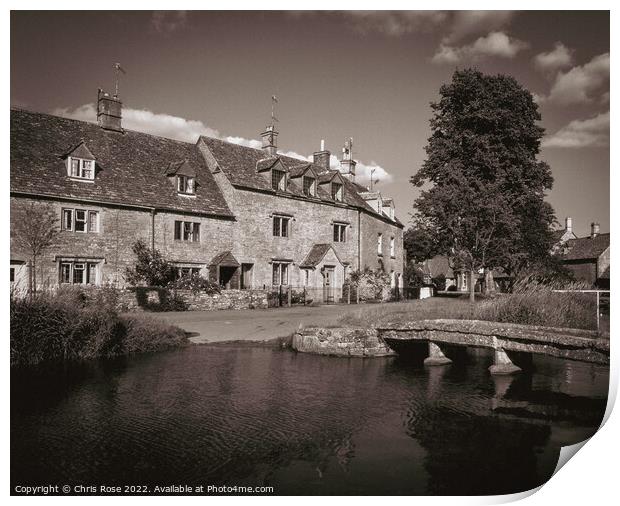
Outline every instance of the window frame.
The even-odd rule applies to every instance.
[[[272,264],[272,286],[289,286],[289,270],[290,262],[274,261]],[[280,283],[273,283],[277,279]],[[283,283],[282,281],[286,281]]]
[[[174,220],[174,240],[179,241],[191,243],[200,243],[200,222],[195,222],[180,220]]]
[[[67,171],[69,177],[82,180],[91,181],[95,179],[95,160],[91,160],[87,159],[69,156],[68,158]],[[89,175],[85,175],[87,172]]]
[[[382,233],[378,233],[377,238],[377,253],[379,256],[383,256],[383,235]]]
[[[290,222],[291,224],[291,216],[273,215],[272,226],[272,233],[273,237],[289,238],[291,229]]]
[[[333,225],[333,242],[340,243],[345,243],[347,240],[347,231],[348,225],[344,223],[334,222]]]
[[[82,234],[95,233],[99,233],[100,229],[100,210],[77,208],[67,208],[63,207],[61,210],[61,231],[68,231]],[[83,219],[78,220],[78,213],[83,213]],[[83,228],[78,230],[77,223],[79,222]],[[94,228],[92,219],[94,215]]]
[[[177,177],[177,191],[179,194],[190,195],[195,195],[195,179],[193,176],[189,176],[180,174]]]
[[[59,262],[59,284],[78,285],[91,285],[98,286],[100,277],[99,270],[100,262],[94,262],[86,260],[74,260],[70,261],[63,261]],[[76,281],[76,274],[81,271],[81,281]],[[80,268],[76,269],[79,264]]]
[[[314,197],[316,196],[316,178],[309,176],[302,176],[302,188],[304,195]],[[307,186],[307,182],[310,184]]]
[[[396,237],[392,236],[390,238],[390,256],[391,258],[395,258],[395,238]]]
[[[333,201],[343,202],[344,186],[342,183],[338,182],[332,182],[331,185],[331,194]],[[334,188],[337,187],[336,189]]]
[[[286,171],[278,169],[271,169],[271,186],[274,191],[286,191],[287,186],[286,175]],[[280,175],[278,179],[276,180],[277,175]]]

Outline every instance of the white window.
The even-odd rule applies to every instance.
[[[194,182],[194,178],[182,175],[178,175],[177,178],[177,189],[179,193],[190,194],[194,194],[195,187]]]
[[[390,239],[390,255],[393,259],[395,256],[395,239],[396,238],[392,237]]]
[[[307,196],[315,196],[316,194],[316,185],[315,178],[303,176],[303,193]]]
[[[93,180],[95,175],[95,164],[94,160],[89,160],[71,157],[68,157],[68,175],[74,178]]]
[[[76,261],[60,262],[60,283],[65,284],[90,284],[95,285],[99,284],[98,267],[98,263],[94,262]]]
[[[289,237],[289,233],[290,217],[278,216],[273,216],[273,236],[278,237]]]
[[[174,236],[174,240],[179,240],[191,242],[200,242],[200,223],[180,221],[175,221]]]
[[[339,183],[332,183],[331,186],[331,191],[332,199],[336,201],[342,201],[343,199],[343,185]]]
[[[62,230],[84,233],[94,233],[99,232],[99,211],[80,209],[70,209],[64,208],[62,211],[62,215],[61,224]]]
[[[288,285],[288,263],[282,262],[274,262],[272,265],[272,270],[273,276],[272,281],[273,285]]]
[[[184,267],[177,267],[176,270],[177,274],[177,278],[200,275],[200,268],[198,267],[188,267],[182,266]]]
[[[378,233],[377,240],[377,251],[378,255],[382,255],[383,251],[383,237],[381,233]]]
[[[346,242],[346,229],[347,225],[346,224],[338,223],[334,223],[333,226],[333,241],[336,242]]]

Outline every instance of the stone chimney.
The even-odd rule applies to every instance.
[[[277,152],[277,139],[278,133],[275,129],[273,125],[269,125],[271,126],[266,127],[265,131],[261,133],[262,141],[262,149],[267,152],[271,156],[275,156]]]
[[[566,232],[571,233],[572,233],[572,218],[570,217],[566,217],[565,220],[565,226]]]
[[[591,223],[591,237],[592,239],[596,237],[600,234],[600,224],[595,222]]]
[[[122,114],[122,103],[116,94],[113,96],[99,88],[98,92],[97,109],[97,122],[100,127],[107,130],[122,132],[121,120]]]
[[[342,159],[340,163],[342,169],[341,171],[345,177],[347,177],[350,181],[355,182],[355,167],[357,162],[353,159],[352,138],[348,138],[345,142],[342,152],[343,152]]]
[[[330,166],[330,155],[331,155],[330,151],[325,149],[325,144],[324,140],[321,140],[321,147],[320,151],[314,152],[313,155],[313,163],[320,166],[325,170],[329,170]]]

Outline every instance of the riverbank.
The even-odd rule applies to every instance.
[[[60,362],[99,358],[111,358],[119,356],[145,352],[161,351],[186,345],[188,341],[185,333],[182,329],[146,315],[130,314],[121,315],[117,312],[113,301],[107,298],[105,292],[94,292],[95,298],[90,299],[84,292],[77,290],[61,290],[52,294],[40,294],[30,298],[10,298],[10,366],[30,366],[42,363]]]

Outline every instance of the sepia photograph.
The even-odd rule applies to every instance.
[[[10,393],[10,495],[15,496],[499,496],[536,491],[562,466],[564,449],[594,437],[610,407],[610,10],[296,10],[288,10],[10,10],[10,118],[6,119],[9,155],[6,249],[10,259]]]

